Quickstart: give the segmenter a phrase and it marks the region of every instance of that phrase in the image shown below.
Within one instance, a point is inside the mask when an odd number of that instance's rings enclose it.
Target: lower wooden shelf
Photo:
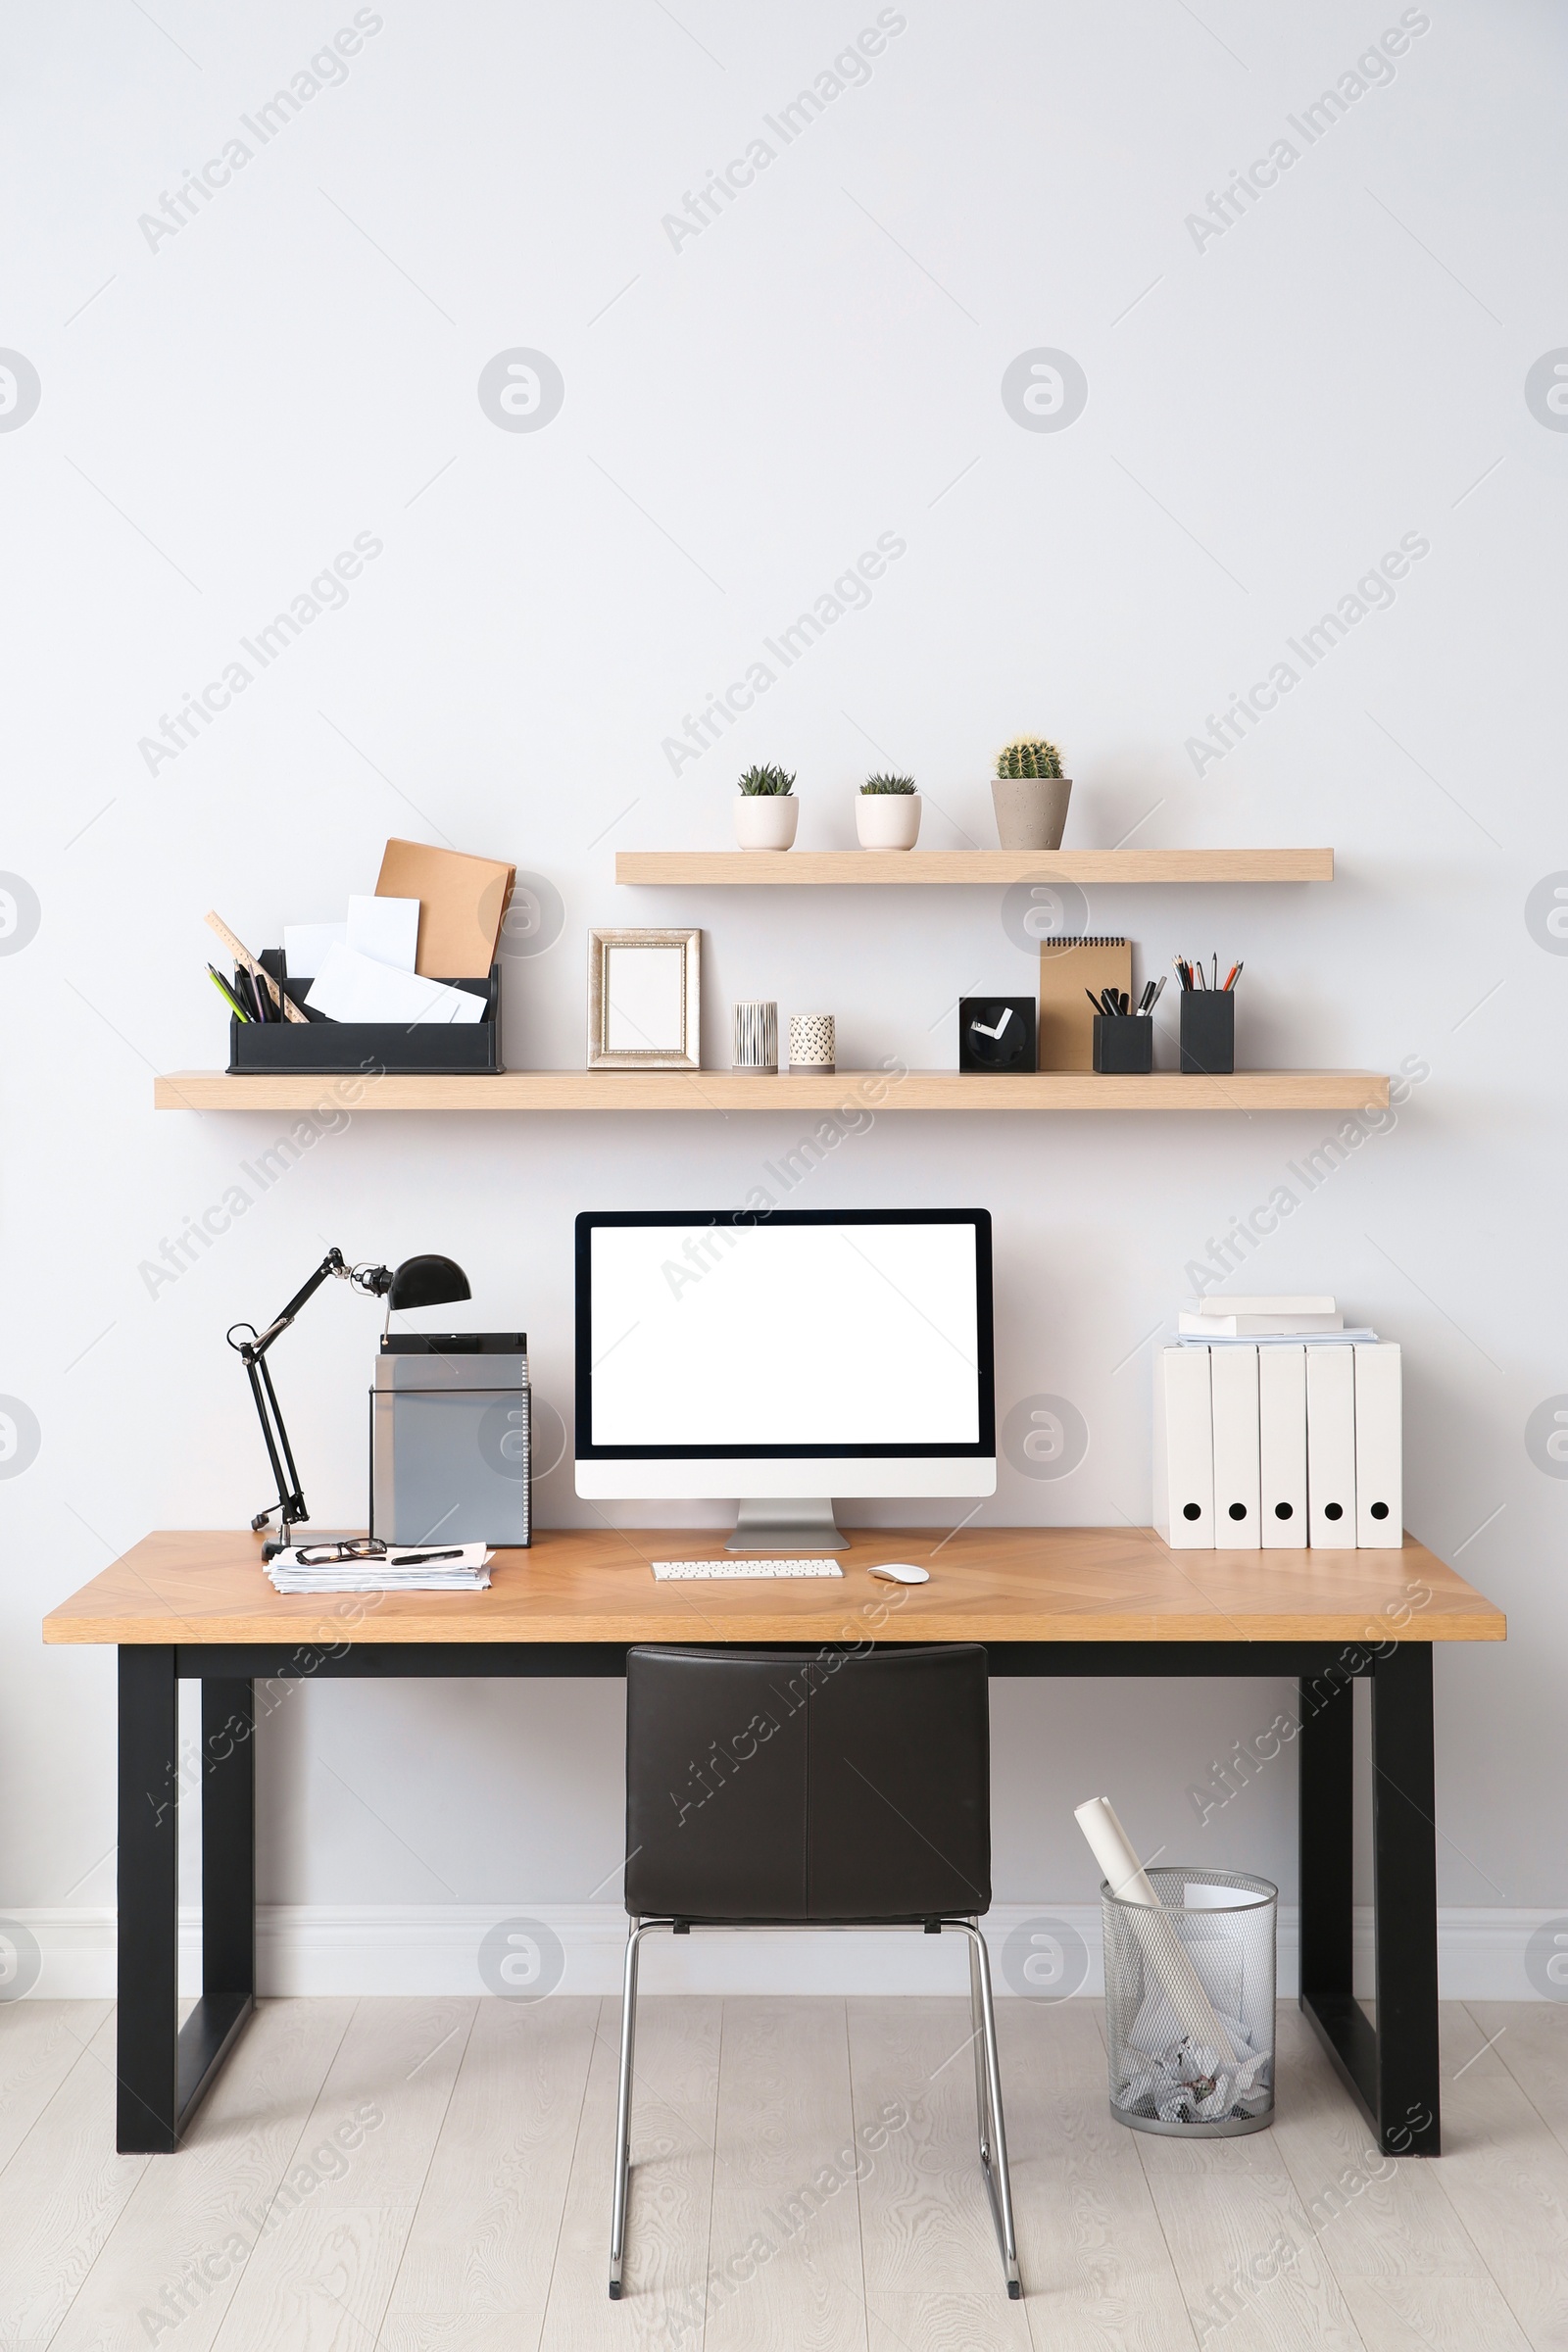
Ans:
[[[326,1104],[370,1111],[771,1111],[791,1114],[859,1107],[880,1111],[1182,1111],[1349,1110],[1387,1105],[1390,1082],[1386,1075],[1356,1070],[1243,1070],[1227,1076],[1189,1076],[1168,1070],[1135,1077],[1074,1072],[1010,1075],[898,1069],[771,1075],[731,1071],[609,1070],[509,1071],[498,1074],[234,1076],[215,1071],[179,1071],[155,1078],[155,1107],[162,1110],[308,1110]]]

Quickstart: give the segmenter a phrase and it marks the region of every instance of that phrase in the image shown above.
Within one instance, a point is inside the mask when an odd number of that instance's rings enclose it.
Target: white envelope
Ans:
[[[332,946],[305,1000],[309,1007],[338,1021],[417,1024],[424,1022],[476,1023],[483,1017],[485,999],[381,962],[340,943]]]
[[[382,897],[371,895],[351,895],[348,902],[347,944],[359,954],[411,973],[416,967],[420,903],[417,899]]]
[[[320,970],[330,948],[335,944],[347,944],[348,927],[345,921],[283,926],[283,943],[286,969],[290,981],[314,978]]]

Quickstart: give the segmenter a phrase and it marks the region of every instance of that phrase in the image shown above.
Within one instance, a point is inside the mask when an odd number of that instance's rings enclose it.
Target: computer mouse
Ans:
[[[895,1562],[878,1564],[870,1569],[871,1576],[904,1585],[915,1585],[929,1581],[929,1572],[923,1568],[909,1563]]]

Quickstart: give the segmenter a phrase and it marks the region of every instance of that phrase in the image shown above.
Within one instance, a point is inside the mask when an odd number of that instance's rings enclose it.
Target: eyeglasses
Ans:
[[[368,1537],[300,1549],[296,1555],[298,1564],[308,1566],[384,1558],[387,1550],[385,1542]]]

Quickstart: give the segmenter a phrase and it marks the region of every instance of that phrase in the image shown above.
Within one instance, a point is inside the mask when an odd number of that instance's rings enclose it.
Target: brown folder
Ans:
[[[512,864],[394,838],[387,842],[375,895],[417,899],[420,905],[416,970],[423,976],[445,980],[487,977],[495,959],[500,932],[516,873]]]
[[[1113,989],[1130,994],[1132,985],[1132,955],[1129,941],[1122,936],[1091,935],[1041,941],[1038,1038],[1038,1067],[1043,1071],[1092,1070],[1094,1008],[1086,993]]]

